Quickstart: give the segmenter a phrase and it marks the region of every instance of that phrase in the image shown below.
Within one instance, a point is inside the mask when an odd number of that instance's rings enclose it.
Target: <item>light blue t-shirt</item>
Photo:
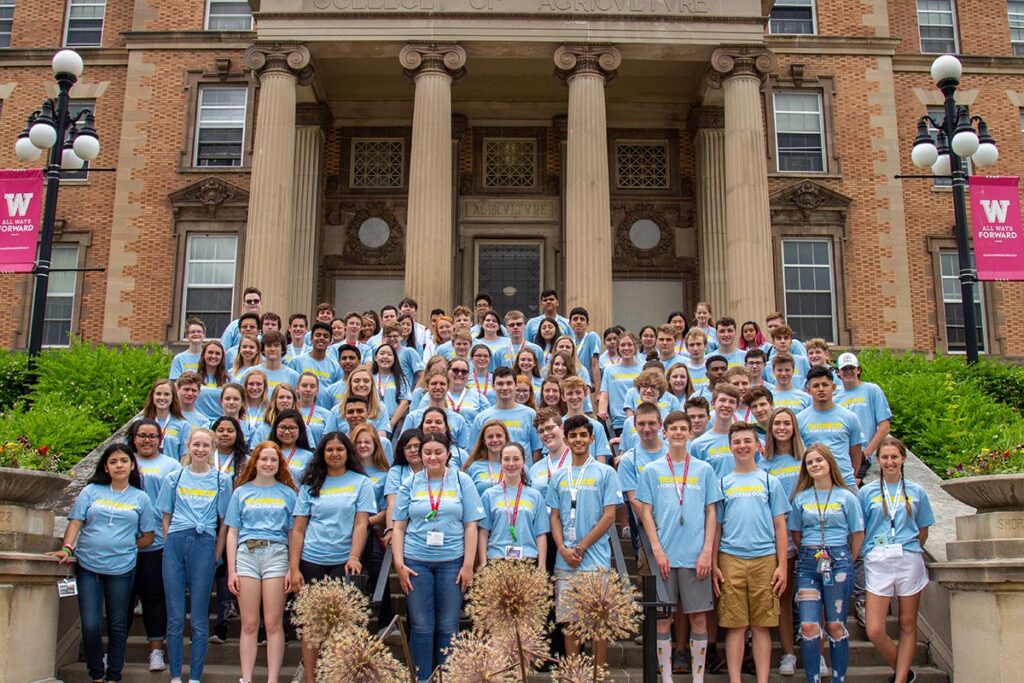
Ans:
[[[686,367],[689,374],[691,382],[694,387],[694,393],[690,395],[697,395],[702,390],[708,392],[709,382],[707,376],[707,372],[703,356],[697,366],[690,363],[686,363]],[[710,395],[707,397],[710,402]]]
[[[484,516],[479,523],[480,527],[489,531],[486,556],[490,559],[505,557],[505,549],[510,546],[522,549],[522,558],[534,558],[538,556],[537,538],[550,531],[549,515],[541,492],[529,486],[523,486],[517,507],[516,503],[518,488],[507,488],[497,485],[491,487],[484,492],[481,499],[484,507]],[[514,526],[517,538],[513,539],[510,530],[510,517],[515,514]]]
[[[686,362],[689,356],[684,356],[679,354],[675,354],[667,359],[663,359],[660,355],[656,358],[663,366],[666,372],[673,367],[680,364],[686,365]]]
[[[538,333],[540,324],[544,319],[549,317],[542,314],[529,319],[525,327],[524,338],[533,341]],[[574,334],[567,318],[556,314],[555,318],[560,334],[574,338]]]
[[[600,356],[601,350],[601,340],[595,332],[591,331],[586,331],[582,339],[577,338],[573,335],[577,358],[582,365],[589,371],[591,370],[593,357]]]
[[[805,386],[806,376],[810,368],[809,362],[805,356],[797,355],[793,355],[794,360],[793,367],[792,385],[797,388]],[[772,382],[776,381],[774,374],[774,359],[770,359],[762,373],[763,380]]]
[[[327,387],[339,381],[342,377],[342,372],[336,360],[327,355],[322,360],[318,360],[308,353],[291,359],[286,365],[301,375],[305,372],[309,372],[317,376],[320,388]]]
[[[302,416],[305,425],[307,437],[311,449],[315,449],[320,440],[326,432],[326,428],[330,418],[330,412],[319,405],[314,404],[311,408],[296,407],[296,409]]]
[[[484,424],[488,421],[494,419],[501,421],[509,432],[509,438],[523,446],[527,454],[531,454],[535,451],[540,450],[542,445],[533,424],[536,412],[528,407],[518,404],[512,408],[504,409],[494,407],[488,408],[479,413],[474,420],[471,430],[470,442],[475,443]]]
[[[454,411],[449,406],[445,411],[449,429],[452,438],[461,448],[468,448],[472,445],[469,441],[469,435],[470,429],[468,424],[462,414]],[[405,429],[416,427],[418,428],[429,405],[429,402],[426,406],[410,411],[405,418]]]
[[[481,496],[492,486],[498,484],[502,479],[502,470],[500,462],[493,462],[486,458],[473,462],[464,472],[469,475]]]
[[[197,474],[187,468],[166,475],[157,503],[157,508],[161,515],[170,514],[171,520],[168,530],[168,534],[180,531],[192,531],[209,534],[216,537],[219,522],[226,514],[231,495],[232,482],[231,477],[212,468],[203,474]]]
[[[449,392],[447,400],[448,408],[462,417],[467,424],[467,428],[471,428],[474,418],[482,411],[492,406],[490,403],[467,385],[464,390],[458,393]],[[414,407],[418,409],[425,409],[429,404],[429,397],[424,393],[420,401]]]
[[[325,386],[322,383],[317,395],[317,404],[328,410],[332,410],[338,407],[347,387],[347,383],[343,373],[340,380]]]
[[[545,498],[548,508],[558,509],[565,547],[572,547],[584,539],[597,524],[603,515],[605,506],[623,504],[623,498],[618,476],[614,469],[589,458],[584,466],[574,467],[567,463],[565,467],[552,473]],[[581,564],[574,570],[558,555],[554,568],[565,571],[582,571],[611,568],[611,549],[609,543],[609,534],[614,532],[614,523],[609,531],[590,547],[586,549]],[[577,487],[577,494],[575,520],[573,523],[571,490]],[[576,532],[576,541],[571,541],[568,530],[574,523]]]
[[[211,420],[207,415],[196,410],[194,405],[192,410],[186,410],[183,405],[182,413],[183,417],[191,427],[207,427]],[[187,434],[184,442],[187,444],[188,439]]]
[[[467,391],[472,394],[481,410],[494,405],[496,402],[496,396],[493,381],[493,377],[490,371],[485,374],[479,375],[471,368],[466,386]]]
[[[738,348],[731,352],[727,353],[723,352],[720,348],[706,355],[713,356],[715,355],[724,357],[728,363],[728,367],[743,367],[745,364],[745,359],[746,351]]]
[[[898,484],[881,483],[885,488],[885,494],[880,486],[881,480],[864,485],[857,494],[866,520],[865,531],[865,548],[867,552],[883,545],[901,544],[904,551],[919,553],[923,552],[918,535],[921,529],[933,525],[935,520],[929,498],[924,488],[914,482],[904,481],[905,489]],[[909,515],[906,507],[909,500],[911,511]],[[883,495],[888,498],[883,509]],[[895,517],[891,516],[895,509]]]
[[[186,350],[173,356],[171,367],[168,378],[172,380],[176,380],[186,371],[196,371],[201,357],[200,353],[191,353]]]
[[[292,526],[296,492],[291,488],[279,482],[275,482],[269,486],[259,486],[253,480],[235,489],[231,496],[224,523],[230,527],[238,529],[238,544],[250,539],[270,541],[288,545],[288,533]]]
[[[700,436],[687,443],[691,455],[711,465],[720,480],[733,471],[735,462],[730,447],[728,433],[720,434],[715,432],[710,428],[713,423],[709,423],[709,428]]]
[[[254,368],[262,371],[267,376],[267,391],[268,396],[276,386],[283,383],[295,388],[300,374],[287,365],[283,365],[281,368],[274,370],[269,370],[264,362]]]
[[[306,449],[295,447],[284,452],[284,456],[288,464],[290,472],[294,481],[300,481],[306,467],[313,457],[313,452]]]
[[[769,556],[776,553],[774,518],[789,513],[790,503],[780,482],[768,473],[756,469],[752,472],[743,473],[731,472],[719,480],[723,498],[717,504],[718,521],[722,528],[720,552],[746,559]]]
[[[812,404],[813,400],[809,394],[797,388],[785,391],[776,388],[772,390],[774,408],[786,407],[798,413]]]
[[[466,523],[479,521],[484,515],[484,510],[475,486],[467,474],[448,467],[444,478],[431,479],[428,486],[426,469],[410,477],[400,486],[393,512],[393,520],[398,521],[408,520],[404,540],[404,554],[406,558],[422,561],[444,562],[463,558],[465,554],[464,539]],[[429,532],[442,532],[441,545],[428,545]],[[431,513],[430,496],[440,500],[435,514],[429,521],[425,518]]]
[[[854,413],[838,405],[827,411],[818,411],[813,405],[800,412],[797,416],[797,420],[803,442],[806,447],[816,443],[823,443],[829,447],[848,486],[855,487],[855,475],[850,455],[850,448],[863,442],[860,420]]]
[[[511,367],[512,363],[508,363],[508,358],[512,356],[512,344],[507,336],[498,337],[494,340],[488,340],[474,335],[472,342],[473,346],[480,344],[487,346],[491,353],[491,358],[488,370],[492,372],[499,367]]]
[[[771,460],[762,457],[758,459],[757,466],[763,471],[768,472],[782,483],[787,498],[791,498],[798,479],[801,465],[800,461],[789,454],[776,453]]]
[[[831,495],[826,491],[818,491],[812,487],[796,493],[792,501],[791,512],[788,518],[788,529],[792,532],[801,532],[801,547],[822,547],[822,533],[820,523],[822,513],[825,519],[824,546],[847,546],[849,534],[864,530],[864,521],[860,503],[855,494],[849,490],[835,487],[831,491]]]
[[[635,379],[643,370],[643,366],[640,362],[629,365],[620,363],[607,366],[602,374],[601,385],[601,391],[608,393],[608,410],[614,429],[621,429],[625,420],[625,398]]]
[[[308,354],[311,350],[311,346],[305,343],[300,346],[287,345],[283,359],[286,365],[289,364],[293,360],[301,356]]]
[[[407,385],[398,385],[399,377],[390,373],[382,378],[377,373],[373,375],[374,382],[380,403],[387,408],[389,415],[394,415],[398,408],[400,402],[409,398]],[[390,434],[391,430],[389,425],[387,432]]]
[[[304,484],[300,489],[294,509],[294,516],[304,516],[309,518],[300,559],[320,565],[335,566],[347,562],[350,554],[356,512],[364,512],[372,516],[378,511],[374,498],[373,486],[368,478],[351,470],[339,476],[326,476],[318,497],[312,496],[310,487]]]
[[[523,341],[517,344],[514,343],[509,340],[509,347],[506,347],[505,354],[502,364],[507,367],[513,367],[515,362],[516,356],[525,348],[532,350],[539,364],[544,356],[541,347],[524,337]]]
[[[387,471],[378,469],[375,465],[362,463],[364,474],[372,486],[374,499],[375,504],[378,510],[384,509],[386,506],[385,495],[384,491],[387,477]]]
[[[624,493],[638,490],[640,477],[647,466],[652,463],[664,459],[668,451],[668,444],[662,439],[656,451],[648,451],[638,442],[636,447],[624,453],[619,461],[618,470],[621,488]]]
[[[155,418],[160,430],[161,438],[159,451],[163,454],[178,460],[187,452],[187,443],[191,433],[192,425],[188,420],[168,415],[166,419]]]
[[[207,420],[212,420],[223,414],[220,404],[220,399],[222,391],[222,385],[218,385],[212,376],[208,376],[205,382],[200,388],[200,392],[195,405],[195,410],[207,418]]]
[[[161,515],[157,511],[156,506],[160,492],[168,475],[181,469],[181,465],[176,457],[173,458],[162,454],[152,458],[137,457],[137,464],[142,480],[143,488],[151,500],[155,527],[154,543],[138,552],[151,552],[161,549],[164,544]]]
[[[571,453],[566,452],[564,461],[562,458],[562,453],[556,454],[554,458],[546,454],[529,468],[529,482],[530,486],[538,490],[546,501],[549,481],[551,477],[559,468],[559,460],[563,469],[571,463]]]
[[[137,555],[137,539],[140,535],[155,530],[156,519],[150,498],[146,492],[130,485],[123,492],[115,492],[109,485],[87,484],[79,494],[68,516],[68,520],[77,520],[83,523],[77,541],[75,552],[79,565],[92,572],[108,575],[121,575],[134,569]]]
[[[710,465],[691,456],[688,472],[685,463],[673,463],[672,469],[664,458],[649,464],[642,473],[636,495],[636,499],[651,506],[659,541],[668,557],[671,567],[695,568],[706,541],[705,530],[706,506],[716,503],[723,498],[718,479]],[[681,507],[679,499],[679,491],[684,482],[685,473],[685,489]],[[685,521],[680,524],[680,514]]]
[[[835,396],[835,403],[853,412],[859,419],[862,432],[862,445],[866,448],[877,432],[879,422],[892,419],[892,413],[886,397],[881,388],[876,384],[868,382],[861,382],[857,387],[848,390],[839,385],[840,389]]]
[[[410,465],[396,465],[389,468],[385,479],[384,492],[385,497],[397,494],[403,482],[414,474],[414,472]]]
[[[240,342],[241,338],[238,328],[239,326],[238,319],[232,319],[222,334],[221,339],[222,345],[226,348],[234,347]]]

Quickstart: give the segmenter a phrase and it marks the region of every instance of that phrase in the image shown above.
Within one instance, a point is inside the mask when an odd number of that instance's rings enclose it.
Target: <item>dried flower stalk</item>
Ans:
[[[642,610],[638,602],[639,594],[633,585],[616,573],[609,570],[576,572],[571,579],[569,587],[565,594],[565,602],[569,621],[565,629],[566,633],[583,641],[611,641],[623,639],[635,633],[638,627]]]
[[[455,636],[446,652],[447,657],[443,669],[443,677],[446,683],[512,683],[517,680],[512,671],[517,665],[496,646],[491,636],[474,630],[460,632]]]
[[[302,589],[292,605],[293,614],[292,621],[303,641],[318,649],[325,642],[335,628],[356,627],[365,629],[368,623],[369,613],[369,600],[355,585],[336,579],[330,578],[306,584]]]
[[[575,655],[562,658],[552,672],[552,682],[557,683],[602,683],[607,680],[605,667],[597,665],[596,661],[591,657],[586,655]]]
[[[468,595],[468,613],[476,629],[486,633],[498,634],[518,630],[520,634],[538,633],[545,627],[552,604],[552,582],[546,571],[532,562],[517,560],[495,560],[487,563],[476,575]]]
[[[320,650],[316,670],[317,681],[321,683],[337,683],[343,681],[347,683],[408,683],[408,671],[393,655],[388,647],[380,640],[371,636],[364,628],[348,627],[343,626],[334,629]]]

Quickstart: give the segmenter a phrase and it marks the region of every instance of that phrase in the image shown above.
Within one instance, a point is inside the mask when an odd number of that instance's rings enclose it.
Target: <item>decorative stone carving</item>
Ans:
[[[556,75],[567,82],[577,75],[586,74],[594,74],[604,76],[606,83],[610,83],[617,75],[617,68],[621,63],[621,54],[618,49],[610,45],[578,44],[566,44],[557,48],[554,54],[554,60],[556,67]]]
[[[710,86],[718,89],[725,79],[740,76],[752,76],[762,80],[775,71],[778,64],[776,55],[764,47],[749,45],[723,46],[713,52],[710,61],[710,67],[707,79]]]
[[[261,77],[267,73],[287,73],[295,76],[300,84],[308,84],[312,79],[314,71],[310,63],[311,57],[308,49],[304,45],[275,43],[254,45],[246,50],[243,61],[246,67],[254,71]]]
[[[376,201],[358,205],[346,204],[342,205],[342,210],[356,208],[345,229],[345,260],[351,264],[374,266],[389,265],[401,265],[404,261],[404,229],[390,207],[383,202]],[[360,227],[370,218],[378,218],[387,223],[390,232],[387,241],[381,246],[374,248],[368,247],[360,237]]]
[[[405,71],[406,76],[412,79],[421,74],[430,72],[448,74],[454,82],[460,79],[465,75],[466,52],[462,47],[456,44],[433,43],[431,44],[410,44],[403,47],[399,54],[399,61]]]
[[[848,211],[852,199],[825,186],[809,180],[805,180],[784,188],[770,197],[770,203],[773,225],[798,224],[834,225],[841,226],[845,225]]]
[[[695,107],[690,110],[687,121],[688,129],[692,132],[703,129],[724,129],[724,111],[722,108],[706,107]]]
[[[296,126],[318,126],[323,130],[325,135],[328,134],[333,125],[334,117],[329,108],[326,104],[320,103],[315,104],[309,103],[299,104],[296,108]]]
[[[226,204],[234,206],[244,206],[248,204],[249,193],[244,189],[228,183],[216,177],[208,177],[167,195],[176,214],[182,208],[187,206],[196,207],[204,207],[210,217],[215,218],[221,206]]]
[[[651,204],[616,204],[611,207],[613,216],[621,216],[615,225],[614,265],[616,270],[648,269],[657,268],[676,270],[679,266],[679,261],[676,256],[674,228],[682,217],[677,206],[662,206]],[[631,238],[630,232],[635,223],[641,220],[650,221],[657,225],[660,232],[656,245],[646,249],[638,247]]]

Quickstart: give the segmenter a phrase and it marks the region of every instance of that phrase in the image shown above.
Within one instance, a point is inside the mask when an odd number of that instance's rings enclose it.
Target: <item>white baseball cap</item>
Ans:
[[[855,354],[847,352],[840,355],[837,362],[837,367],[841,369],[845,367],[851,367],[859,368],[860,364]]]

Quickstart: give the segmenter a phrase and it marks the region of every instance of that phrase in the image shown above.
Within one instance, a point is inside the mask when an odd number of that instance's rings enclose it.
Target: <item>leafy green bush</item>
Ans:
[[[46,452],[35,458],[31,452],[19,458],[19,466],[28,469],[49,469],[48,458],[57,459],[59,471],[67,471],[101,442],[110,436],[112,430],[94,415],[88,406],[70,403],[50,398],[35,404],[25,412],[23,404],[17,404],[0,415],[0,444],[29,442],[29,449],[39,455],[38,450],[44,447]]]
[[[12,406],[25,395],[27,374],[27,355],[22,352],[0,350],[0,412]]]
[[[139,347],[126,345],[116,348],[79,343],[74,343],[70,349],[49,350],[41,354],[38,361],[38,380],[30,395],[34,413],[42,406],[66,405],[80,407],[88,412],[88,416],[106,426],[108,432],[113,432],[139,411],[153,382],[158,378],[167,376],[172,355],[165,349],[154,344]]]

